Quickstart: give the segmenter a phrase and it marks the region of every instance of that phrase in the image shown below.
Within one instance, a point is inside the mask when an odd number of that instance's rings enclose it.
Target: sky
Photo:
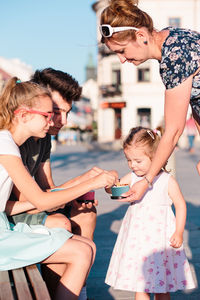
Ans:
[[[0,24],[0,56],[9,59],[17,58],[29,65],[35,70],[50,67],[67,72],[77,79],[81,85],[85,80],[85,68],[88,62],[89,54],[92,54],[95,65],[96,63],[97,48],[96,31],[96,15],[91,6],[96,0],[5,0],[0,0],[0,9],[1,13]]]

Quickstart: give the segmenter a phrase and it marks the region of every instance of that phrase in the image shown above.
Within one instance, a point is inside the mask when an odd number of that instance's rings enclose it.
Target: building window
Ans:
[[[139,126],[150,128],[151,126],[151,109],[149,108],[140,108],[137,110],[137,114],[138,122],[137,122]]]
[[[115,85],[121,85],[121,71],[119,70],[112,70],[112,84]]]
[[[181,19],[178,17],[174,18],[173,16],[173,18],[169,18],[169,26],[179,28],[181,27]]]
[[[149,82],[150,80],[150,68],[148,67],[138,67],[138,72],[137,74],[138,78],[138,82]]]
[[[114,109],[115,115],[115,138],[116,140],[121,138],[121,109]]]
[[[121,89],[121,71],[120,64],[118,63],[113,63],[112,66],[112,86],[116,88],[116,89],[120,91]]]

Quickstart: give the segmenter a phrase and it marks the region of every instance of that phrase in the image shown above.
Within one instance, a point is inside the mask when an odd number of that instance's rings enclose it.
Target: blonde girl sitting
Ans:
[[[28,201],[24,202],[17,201],[13,207],[12,213],[15,214],[36,208],[40,211],[47,210],[64,204],[92,189],[99,188],[112,185],[116,178],[108,172],[102,172],[90,179],[79,185],[79,190],[75,187],[52,193],[42,191],[23,165],[18,147],[27,139],[31,136],[43,138],[52,124],[52,101],[49,92],[37,84],[30,82],[19,82],[17,78],[12,78],[6,86],[0,97],[0,205],[0,228],[1,232],[0,239],[0,270],[7,270],[21,267],[39,262],[53,266],[58,264],[63,266],[59,274],[60,280],[56,290],[54,299],[59,300],[67,299],[72,300],[78,299],[78,296],[87,277],[94,260],[95,254],[95,246],[93,242],[85,238],[75,235],[63,228],[53,228],[51,229],[41,225],[29,226],[23,223],[19,223],[13,228],[11,228],[5,213],[5,207],[14,183],[18,190],[24,194]]]

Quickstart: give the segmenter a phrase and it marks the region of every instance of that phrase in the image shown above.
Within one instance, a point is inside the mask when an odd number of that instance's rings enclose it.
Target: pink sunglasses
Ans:
[[[47,119],[47,121],[48,123],[52,121],[53,119],[54,113],[52,112],[43,112],[35,110],[23,108],[20,108],[16,110],[15,109],[14,114],[15,114],[19,113],[22,109],[23,110],[29,113],[33,114],[37,114],[45,116]]]

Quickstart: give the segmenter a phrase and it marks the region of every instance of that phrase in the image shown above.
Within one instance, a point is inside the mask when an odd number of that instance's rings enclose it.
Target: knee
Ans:
[[[91,210],[87,212],[82,214],[81,219],[79,219],[79,224],[81,232],[81,235],[89,239],[93,240],[94,231],[95,231],[97,215],[96,214],[96,208],[95,211]]]
[[[94,257],[96,256],[96,246],[94,242],[92,240],[88,239],[87,240],[87,244],[91,247],[92,251],[93,258]]]
[[[94,252],[95,250],[95,246],[94,244],[94,249],[90,244],[82,242],[80,242],[80,246],[75,249],[76,255],[76,259],[79,259],[79,263],[84,265],[87,264],[91,265],[91,263],[95,254]]]
[[[84,214],[83,215],[82,221],[84,224],[85,225],[93,228],[94,227],[95,229],[97,216],[96,208],[94,207],[88,211]]]
[[[80,235],[87,238],[92,240],[96,225],[96,219],[97,217],[96,212],[96,208],[94,207],[90,208],[92,209],[85,208],[84,210],[80,210],[77,214],[77,211],[73,210],[71,216],[72,228],[72,232],[78,235]]]
[[[57,213],[56,214],[50,215],[48,216],[46,220],[45,225],[46,226],[50,228],[56,227],[60,228],[64,228],[69,231],[71,232],[71,223],[69,219],[65,216],[63,214]]]

